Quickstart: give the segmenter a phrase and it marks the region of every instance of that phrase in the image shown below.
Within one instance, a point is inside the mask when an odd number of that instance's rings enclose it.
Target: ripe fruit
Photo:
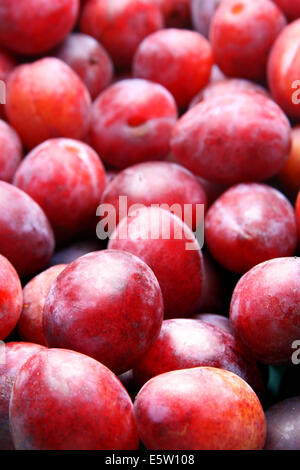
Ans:
[[[118,169],[122,169],[134,164],[150,160],[161,160],[169,153],[171,132],[177,120],[177,110],[175,102],[171,94],[160,85],[145,80],[129,79],[120,81],[106,89],[93,104],[90,134],[90,140],[91,144],[103,159],[105,163]]]
[[[193,25],[195,30],[202,34],[203,36],[208,37],[211,23],[213,17],[217,8],[223,0],[190,0],[192,20]]]
[[[4,256],[0,255],[0,307],[1,314],[0,333],[0,340],[4,340],[12,332],[18,321],[22,310],[23,300],[23,296],[21,283],[17,273],[12,265]]]
[[[300,397],[293,397],[275,404],[266,411],[267,429],[267,436],[264,449],[269,450],[300,450]]]
[[[21,190],[6,182],[0,181],[0,251],[13,265],[20,276],[27,276],[34,275],[45,267],[53,254],[55,242],[52,229],[46,216],[38,204],[29,196]]]
[[[87,0],[83,6],[80,22],[80,30],[85,33],[95,37],[103,45],[110,55],[118,68],[129,68],[135,51],[140,42],[147,36],[153,32],[163,27],[163,19],[161,11],[154,1],[150,0]]]
[[[297,244],[297,229],[293,207],[285,196],[277,190],[266,185],[251,183],[237,185],[227,190],[210,208],[205,219],[205,238],[208,249],[215,259],[228,270],[239,273],[244,273],[257,264],[269,259],[294,255]]]
[[[298,0],[273,0],[284,13],[288,19],[289,20],[291,21],[296,19],[300,17],[300,1]]]
[[[17,375],[10,403],[10,422],[14,445],[16,450],[136,450],[139,442],[132,411],[132,404],[129,396],[119,381],[111,371],[98,362],[84,355],[71,351],[59,349],[42,350],[30,358],[23,366]]]
[[[163,14],[166,27],[185,28],[189,28],[191,25],[190,0],[153,0],[160,8]]]
[[[281,33],[276,40],[272,48],[268,61],[268,84],[273,97],[286,114],[292,119],[299,120],[300,116],[299,95],[300,58],[298,52],[300,45],[300,20],[297,20],[287,26]]]
[[[40,54],[46,52],[53,47],[60,43],[64,38],[73,28],[77,19],[79,10],[79,0],[52,0],[49,2],[38,0],[2,0],[0,14],[0,43],[14,52],[21,54]]]
[[[68,64],[79,76],[89,91],[93,100],[111,83],[113,76],[113,64],[108,54],[99,42],[94,37],[79,33],[71,33],[55,52],[56,57]]]
[[[238,92],[217,96],[201,103],[191,109],[181,117],[174,128],[171,147],[177,161],[198,175],[210,181],[221,184],[230,185],[241,182],[262,181],[275,175],[281,169],[288,157],[291,144],[291,130],[289,122],[283,112],[273,101],[258,93],[248,92]]]
[[[145,207],[129,213],[128,217],[123,218],[111,236],[108,247],[129,252],[141,258],[153,271],[158,280],[163,294],[165,318],[186,317],[196,312],[201,299],[203,280],[203,260],[199,245],[193,233],[188,226],[175,215],[170,212],[158,207]]]
[[[12,342],[1,345],[0,354],[0,450],[13,450],[14,448],[11,435],[9,423],[9,404],[15,379],[20,369],[27,360],[35,353],[41,351],[43,347],[35,344],[20,342]]]
[[[58,59],[47,57],[34,62],[16,67],[7,80],[7,96],[6,111],[8,119],[11,124],[19,134],[25,146],[30,149],[47,139],[55,137],[66,137],[81,139],[86,136],[89,125],[91,100],[88,91],[79,77],[68,65]]]
[[[246,78],[254,80],[261,80],[265,78],[268,56],[271,48],[277,36],[286,25],[286,20],[280,9],[270,0],[223,0],[212,19],[209,35],[215,61],[224,73],[228,76]]]
[[[148,36],[139,46],[135,54],[133,61],[133,73],[135,77],[144,78],[159,83],[168,89],[173,95],[179,107],[187,107],[193,96],[207,84],[209,80],[213,62],[210,44],[206,39],[196,32],[172,28],[159,31]]]
[[[137,396],[134,405],[134,413],[140,437],[147,449],[164,450],[257,450],[262,449],[265,441],[266,427],[264,413],[258,398],[248,384],[236,375],[228,371],[207,367],[197,368],[173,371],[155,377],[145,384]]]
[[[165,205],[166,210],[174,211],[183,221],[189,207],[191,211],[191,220],[185,222],[195,231],[200,221],[197,217],[197,205],[205,206],[206,202],[206,195],[197,177],[181,166],[170,162],[154,162],[150,161],[132,166],[120,172],[106,188],[102,197],[101,203],[105,205],[110,204],[115,207],[117,216],[116,223],[119,224],[120,202],[120,197],[127,197],[126,201],[128,209],[135,204],[142,204],[149,207],[153,204]],[[128,216],[126,212],[123,216]]]
[[[12,180],[17,168],[21,161],[23,155],[23,151],[22,144],[19,137],[13,128],[4,121],[0,119],[0,180],[2,180],[10,183]]]
[[[23,290],[23,295],[24,299],[22,312],[18,322],[18,330],[21,340],[43,345],[46,345],[43,330],[43,311],[46,298],[53,283],[59,274],[64,270],[66,266],[65,264],[61,264],[49,268],[33,278],[29,283],[27,283]]]
[[[159,335],[154,342],[134,368],[134,378],[139,385],[143,385],[147,381],[153,377],[166,372],[203,366],[214,367],[230,371],[241,377],[255,390],[258,395],[264,395],[264,388],[260,372],[254,360],[247,358],[238,345],[232,334],[226,332],[220,328],[196,319],[173,319],[163,321],[161,330]]]
[[[163,304],[161,292],[158,282],[150,268],[138,258],[128,253],[114,250],[107,250],[88,254],[69,264],[52,285],[46,300],[43,315],[44,335],[48,346],[72,349],[90,356],[98,360],[118,374],[129,370],[154,341],[159,332],[163,316]]]
[[[295,340],[299,340],[300,324],[299,304],[300,300],[300,258],[288,257],[269,260],[254,267],[240,279],[234,291],[231,303],[230,318],[234,333],[241,342],[252,354],[260,362],[268,364],[289,364],[293,352],[292,345]]]
[[[290,154],[284,166],[281,171],[278,175],[278,178],[280,185],[283,189],[285,194],[287,195],[294,201],[297,195],[300,188],[300,126],[297,126],[292,129],[292,146]]]
[[[47,140],[32,150],[23,161],[19,167],[14,177],[13,183],[33,198],[41,207],[49,219],[58,242],[67,241],[73,238],[85,229],[95,220],[96,210],[100,202],[102,194],[106,185],[105,170],[99,157],[93,149],[84,143],[76,140],[60,138]]]

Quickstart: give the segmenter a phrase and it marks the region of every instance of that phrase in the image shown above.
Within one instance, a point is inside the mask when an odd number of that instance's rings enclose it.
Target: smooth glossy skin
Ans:
[[[23,308],[18,323],[18,330],[21,340],[39,344],[46,346],[43,329],[43,311],[46,298],[53,283],[59,274],[64,270],[67,265],[66,264],[62,264],[49,268],[33,278],[29,283],[27,283],[23,290]]]
[[[191,23],[190,0],[153,0],[160,8],[163,14],[164,18],[165,26],[167,27],[171,27],[187,29],[191,27]]]
[[[0,119],[0,180],[2,180],[11,183],[16,170],[20,163],[23,155],[23,150],[21,141],[18,135],[13,128],[4,121]]]
[[[33,198],[41,207],[49,219],[54,231],[57,242],[72,240],[77,235],[85,229],[94,221],[97,208],[106,185],[105,169],[97,153],[90,147],[84,143],[76,140],[59,138],[47,140],[34,149],[28,154],[19,167],[14,177],[13,183]]]
[[[147,79],[161,84],[171,92],[180,108],[186,108],[191,100],[209,81],[213,60],[210,45],[206,39],[198,33],[193,31],[171,28],[159,31],[148,36],[140,45],[137,50],[133,60],[133,73],[135,77]]]
[[[257,397],[249,385],[239,377],[227,371],[208,367],[198,367],[198,368],[168,372],[152,379],[146,383],[139,393],[134,403],[134,413],[140,437],[147,449],[154,450],[261,450],[265,442],[266,426],[263,410]]]
[[[99,154],[106,164],[118,169],[122,169],[134,164],[150,160],[161,160],[167,155],[170,149],[170,143],[171,133],[177,120],[177,107],[172,95],[160,85],[145,80],[133,79],[120,81],[106,89],[93,104],[90,134],[90,140],[91,144]]]
[[[260,93],[265,96],[269,97],[268,91],[260,85],[249,80],[244,79],[240,78],[230,78],[228,79],[220,80],[209,84],[194,97],[189,106],[189,110],[190,109],[201,102],[220,95],[230,92],[230,93],[240,91],[250,91]]]
[[[164,320],[162,326],[159,336],[139,362],[134,368],[134,378],[139,385],[142,385],[151,378],[160,374],[174,370],[186,369],[196,367],[214,367],[227,370],[232,372],[243,378],[261,397],[264,393],[264,386],[260,372],[254,360],[249,358],[242,352],[232,334],[226,332],[218,327],[196,319],[172,319],[170,320]]]
[[[19,134],[25,147],[31,149],[45,140],[55,137],[67,137],[77,139],[83,139],[86,135],[89,127],[90,117],[91,98],[85,86],[79,77],[67,64],[56,58],[47,57],[34,62],[16,67],[7,80],[7,100],[5,109],[9,121]]]
[[[103,45],[110,55],[118,68],[129,68],[136,49],[141,41],[150,34],[162,28],[164,24],[162,13],[153,0],[87,0],[83,6],[80,22],[80,31],[96,38]]]
[[[238,92],[217,96],[201,103],[190,110],[181,117],[174,128],[171,144],[171,148],[178,162],[203,178],[216,183],[227,185],[243,182],[266,180],[280,171],[288,157],[291,145],[291,127],[286,117],[280,108],[273,101],[258,93],[248,92]]]
[[[212,20],[209,35],[215,62],[227,76],[246,78],[254,80],[260,80],[265,79],[268,56],[271,48],[276,38],[282,30],[287,24],[285,17],[279,8],[270,0],[223,0],[220,6],[217,10]]]
[[[297,126],[292,129],[292,146],[290,154],[284,166],[278,176],[279,183],[283,190],[285,194],[289,196],[293,202],[295,200],[297,195],[300,188],[300,126]]]
[[[0,251],[13,265],[21,277],[33,275],[40,271],[46,266],[54,251],[55,242],[53,232],[49,222],[45,214],[38,204],[29,196],[21,190],[10,184],[0,180]]]
[[[9,424],[9,404],[13,386],[17,375],[20,369],[27,360],[34,354],[42,350],[42,346],[36,344],[20,342],[12,342],[1,345],[0,352],[0,433],[0,450],[14,450]]]
[[[0,255],[0,321],[0,340],[6,339],[15,327],[21,314],[23,302],[23,296],[21,283],[18,275],[11,263],[4,256]]]
[[[10,405],[10,421],[15,449],[20,450],[137,450],[139,441],[133,416],[131,400],[123,386],[111,371],[98,362],[82,354],[62,349],[52,349],[42,351],[32,356],[21,369],[16,379]]]
[[[190,0],[191,14],[192,18],[192,22],[194,29],[204,36],[208,38],[211,21],[216,10],[222,1],[223,0]]]
[[[93,37],[80,33],[72,33],[67,37],[63,43],[55,52],[56,57],[57,57],[66,63],[77,73],[84,83],[89,91],[92,99],[94,99],[112,82],[114,70],[113,69],[113,64],[111,59],[101,44]]]
[[[267,429],[267,436],[264,450],[300,450],[300,397],[295,397],[280,402],[274,405],[266,411]]]
[[[298,52],[300,47],[300,19],[288,25],[281,33],[276,40],[269,56],[268,63],[268,84],[273,97],[287,115],[292,119],[299,120],[300,116],[299,95],[299,87],[298,83],[300,72],[300,56]]]
[[[298,0],[273,0],[283,12],[290,21],[298,19],[300,16],[300,1]]]
[[[117,249],[129,252],[141,258],[153,271],[158,280],[162,291],[164,302],[164,318],[187,317],[196,312],[201,299],[203,280],[203,260],[201,251],[194,235],[187,225],[182,222],[179,218],[170,212],[160,208],[146,207],[132,212],[120,222],[110,239],[108,247],[112,249]]]
[[[230,318],[234,333],[243,346],[249,350],[256,359],[265,364],[277,365],[290,363],[293,351],[292,345],[295,340],[299,340],[300,318],[299,310],[300,292],[299,284],[300,274],[300,258],[289,257],[269,260],[254,267],[240,279],[234,291],[231,303]]]
[[[64,38],[74,27],[79,13],[79,0],[51,0],[50,2],[41,0],[2,0],[0,14],[0,43],[16,53],[33,55],[44,53],[61,42]]]
[[[56,347],[72,349],[88,355],[98,360],[118,374],[129,370],[150,346],[158,334],[160,329],[163,317],[163,304],[161,291],[157,280],[150,268],[138,258],[130,254],[114,250],[106,250],[86,255],[73,262],[61,273],[53,284],[46,300],[43,315],[44,334],[49,347]]]
[[[194,231],[200,222],[197,218],[197,205],[203,205],[203,213],[204,213],[206,202],[206,195],[197,177],[181,166],[174,163],[165,162],[146,162],[132,166],[120,172],[106,188],[103,194],[101,204],[111,204],[116,208],[117,224],[119,223],[120,201],[120,197],[127,197],[127,203],[128,209],[134,204],[142,204],[149,207],[153,204],[165,205],[166,210],[178,209],[177,214],[183,221],[185,213],[190,207],[191,213],[191,220],[186,222]]]
[[[297,228],[293,207],[285,196],[274,188],[261,184],[251,183],[237,185],[227,190],[210,208],[205,219],[205,235],[206,245],[212,255],[222,266],[231,271],[239,273],[244,273],[256,265],[269,259],[290,256],[294,255],[297,244]]]
[[[225,282],[226,282],[224,278],[225,274],[220,267],[214,261],[210,256],[210,255],[205,252],[203,254],[203,282],[200,301],[198,305],[198,312],[220,312],[226,310],[227,298],[227,291]]]
[[[6,83],[8,76],[15,67],[16,67],[17,63],[15,59],[3,49],[1,47],[0,50],[0,80],[4,81]],[[0,103],[0,118],[5,118],[5,108],[4,104]]]
[[[203,314],[197,314],[192,318],[210,324],[219,328],[223,330],[228,333],[232,334],[232,329],[231,327],[229,318],[226,317],[218,314],[205,313]]]

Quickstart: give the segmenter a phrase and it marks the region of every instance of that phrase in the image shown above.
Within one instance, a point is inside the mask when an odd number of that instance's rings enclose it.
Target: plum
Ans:
[[[0,297],[1,301],[0,316],[1,320],[0,327],[0,340],[6,339],[15,327],[21,314],[23,303],[23,296],[21,283],[18,275],[12,264],[4,256],[0,255]]]
[[[106,185],[105,171],[102,163],[97,153],[85,143],[72,139],[59,138],[47,140],[32,150],[25,158],[17,170],[13,180],[14,185],[18,187],[28,194],[41,206],[48,218],[53,228],[57,242],[67,242],[80,233],[95,220],[97,208]]]
[[[259,93],[244,91],[216,96],[197,105],[191,109],[181,117],[175,126],[171,142],[171,149],[175,156],[176,161],[189,169],[203,178],[218,184],[231,185],[237,183],[253,181],[262,181],[272,177],[281,170],[289,155],[291,144],[291,127],[287,118],[278,105],[268,98]]]
[[[186,369],[168,372],[155,377],[146,383],[137,395],[134,404],[134,413],[140,438],[146,447],[151,450],[259,450],[263,448],[265,440],[266,430],[265,416],[261,405],[256,395],[251,388],[243,379],[228,371],[210,367],[198,367],[191,369]]]
[[[7,80],[6,112],[8,120],[19,134],[25,147],[31,149],[45,140],[55,137],[67,137],[75,139],[83,139],[87,134],[90,120],[91,100],[89,93],[79,76],[64,62],[54,57],[46,57],[31,63],[20,65],[13,70]]]
[[[133,61],[133,73],[135,77],[146,79],[159,83],[168,89],[173,95],[179,107],[182,108],[187,107],[191,100],[209,81],[213,61],[211,49],[209,42],[202,36],[198,33],[193,31],[171,28],[153,33],[143,40],[136,51]]]
[[[16,377],[20,369],[27,360],[34,354],[42,350],[42,346],[28,342],[9,342],[2,346],[1,347],[0,376],[0,450],[14,450],[9,424],[9,404],[13,386]]]
[[[39,205],[28,195],[20,189],[4,181],[0,181],[0,251],[13,265],[20,276],[24,277],[36,274],[46,266],[54,252],[55,242],[53,231],[45,214]]]
[[[197,205],[203,205],[203,211],[205,210],[206,196],[199,180],[190,172],[183,167],[174,163],[164,161],[162,162],[155,162],[151,161],[131,166],[120,172],[106,188],[101,199],[101,203],[105,205],[110,204],[115,207],[117,217],[116,222],[119,223],[121,199],[125,197],[128,208],[135,204],[142,204],[146,206],[150,206],[154,204],[164,205],[167,210],[176,209],[179,204],[182,218],[184,219],[184,214],[185,206],[190,205],[192,212],[192,222],[190,228],[196,231],[197,225]],[[124,216],[128,216],[127,212]]]
[[[0,119],[0,180],[5,181],[11,183],[14,175],[21,161],[23,154],[23,150],[21,141],[18,135],[13,128],[4,121]]]
[[[46,349],[35,354],[28,359],[20,370],[16,378],[10,402],[10,423],[14,445],[17,450],[137,450],[139,442],[130,398],[121,383],[111,371],[95,360],[77,352],[61,349]]]
[[[60,264],[47,269],[36,276],[28,283],[26,285],[23,290],[23,308],[17,325],[19,334],[22,340],[37,344],[46,345],[43,330],[43,310],[46,298],[53,283],[59,274],[64,270],[67,265],[63,264]]]
[[[55,56],[66,63],[77,73],[84,83],[89,91],[92,99],[94,99],[112,82],[113,76],[113,63],[109,56],[101,44],[93,37],[80,33],[71,33],[55,52]]]
[[[223,0],[212,19],[209,35],[215,62],[227,76],[246,78],[253,80],[263,80],[266,75],[266,70],[269,53],[274,42],[279,34],[287,24],[285,17],[279,8],[270,0]]]
[[[266,411],[267,431],[266,443],[264,449],[267,450],[300,450],[300,397],[293,397],[295,398],[290,398],[275,404]]]
[[[45,302],[43,314],[43,325],[46,344],[50,347],[57,347],[75,350],[97,359],[116,373],[119,374],[130,369],[152,344],[159,332],[163,317],[163,303],[161,291],[157,280],[150,268],[141,260],[132,254],[114,250],[106,250],[85,255],[68,265],[53,283]]]
[[[199,244],[193,233],[187,225],[174,214],[159,207],[145,207],[137,210],[132,210],[127,217],[123,218],[111,236],[108,247],[112,249],[124,250],[137,256],[150,266],[157,278],[162,291],[164,303],[164,318],[187,317],[196,312],[201,299],[203,280],[203,259]]]
[[[284,195],[270,186],[254,183],[236,185],[229,189],[210,207],[205,219],[205,238],[208,249],[215,259],[228,270],[239,273],[244,273],[261,262],[274,258],[292,256],[296,250],[297,242],[297,229],[293,207]]]
[[[14,52],[21,54],[27,54],[31,55],[44,53],[61,42],[68,33],[72,30],[76,23],[79,11],[79,0],[53,0],[49,1],[37,0],[2,0],[0,12],[0,43]]]
[[[80,22],[80,31],[96,38],[103,45],[110,55],[115,63],[116,67],[125,69],[130,67],[133,55],[140,42],[151,33],[162,28],[164,23],[162,13],[153,0],[87,0],[83,6]]]
[[[300,294],[300,258],[294,257],[271,259],[254,267],[243,276],[236,285],[231,301],[230,314],[230,319],[234,334],[244,347],[258,360],[264,364],[278,365],[290,363],[293,352],[293,342],[299,339],[300,329],[300,314],[299,310]]]
[[[169,153],[171,133],[178,117],[176,104],[172,96],[164,87],[146,80],[132,79],[124,79],[112,85],[99,95],[93,105],[90,132],[90,140],[91,144],[107,165],[118,169],[122,169],[134,164],[150,160],[161,160]]]
[[[163,321],[160,333],[156,340],[135,366],[133,372],[135,380],[139,385],[143,385],[147,381],[153,377],[166,372],[203,366],[220,368],[230,371],[241,377],[254,389],[258,396],[263,397],[264,393],[264,387],[261,375],[257,365],[253,359],[246,356],[241,349],[232,335],[216,326],[196,319],[172,319]]]

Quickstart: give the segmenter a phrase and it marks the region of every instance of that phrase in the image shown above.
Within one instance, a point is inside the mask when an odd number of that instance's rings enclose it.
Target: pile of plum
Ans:
[[[300,0],[0,0],[0,164],[0,449],[35,450],[227,450],[300,449],[300,256],[300,121]]]

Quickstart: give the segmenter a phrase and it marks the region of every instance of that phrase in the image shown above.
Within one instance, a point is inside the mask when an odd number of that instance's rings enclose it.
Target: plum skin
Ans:
[[[67,265],[65,264],[61,264],[49,268],[36,276],[26,284],[23,290],[23,308],[17,325],[19,334],[22,340],[46,346],[43,330],[43,310],[46,298],[54,281]]]
[[[150,206],[130,212],[128,216],[122,219],[110,238],[108,248],[127,251],[137,256],[150,266],[158,280],[162,291],[164,303],[164,318],[187,317],[195,313],[201,300],[203,281],[203,257],[198,243],[193,233],[187,225],[174,214],[159,207]],[[165,228],[170,231],[165,235]],[[126,229],[126,236],[122,235]]]
[[[294,210],[287,198],[277,190],[267,185],[253,183],[249,184],[240,184],[232,187],[222,194],[210,208],[206,215],[205,222],[205,237],[208,249],[212,255],[222,266],[231,271],[239,273],[244,273],[261,262],[274,258],[292,256],[296,250],[297,240],[297,231]]]
[[[286,257],[269,260],[259,264],[246,273],[238,282],[233,293],[230,309],[230,319],[234,334],[241,343],[256,359],[265,364],[281,365],[290,363],[293,351],[292,346],[293,342],[299,339],[300,323],[299,307],[300,295],[299,283],[300,269],[300,258],[294,257]]]
[[[146,383],[137,395],[134,404],[134,414],[139,434],[146,448],[152,450],[262,450],[265,441],[266,427],[264,414],[260,402],[250,386],[239,377],[227,371],[209,367],[197,367],[195,368],[168,372],[155,377]]]
[[[42,346],[28,342],[11,342],[5,344],[3,351],[1,348],[1,356],[5,354],[5,364],[0,363],[0,450],[12,450],[14,449],[9,423],[9,404],[15,379],[20,369],[27,359],[37,352],[42,350]]]
[[[134,79],[127,79],[114,84],[109,87],[100,94],[93,104],[91,113],[90,140],[92,146],[99,154],[106,164],[117,169],[123,169],[131,165],[150,160],[161,160],[167,155],[170,149],[170,143],[171,133],[177,120],[178,113],[175,101],[172,96],[164,87],[146,80]]]
[[[7,92],[5,109],[8,120],[18,133],[25,147],[30,150],[45,140],[56,137],[67,137],[75,139],[84,139],[88,132],[90,120],[91,100],[88,90],[78,75],[65,62],[53,57],[46,57],[31,63],[20,65],[13,70],[7,80]]]
[[[65,243],[75,237],[87,228],[96,218],[96,211],[106,184],[105,169],[98,154],[88,145],[73,139],[60,138],[47,140],[32,150],[21,163],[14,176],[13,184],[28,194],[41,206],[48,218],[54,231],[57,243]]]
[[[14,445],[16,450],[137,450],[139,441],[132,411],[132,403],[129,396],[115,375],[103,365],[95,360],[77,352],[61,349],[47,349],[33,355],[22,367],[17,376],[10,402],[10,422]]]
[[[81,257],[69,264],[53,283],[46,300],[43,313],[43,324],[45,340],[49,347],[58,347],[75,350],[97,359],[116,373],[120,374],[130,369],[156,338],[159,332],[163,317],[163,301],[161,291],[157,280],[150,268],[141,260],[131,254],[115,250],[105,250],[98,252],[94,252]]]
[[[0,256],[0,309],[1,313],[0,334],[0,340],[6,339],[15,327],[21,314],[23,303],[23,295],[21,283],[18,275],[15,269],[8,259],[1,255]]]
[[[142,385],[153,377],[166,372],[203,366],[224,369],[236,374],[245,380],[262,399],[264,395],[264,387],[261,375],[256,363],[253,359],[246,356],[240,348],[234,337],[230,333],[220,330],[220,328],[196,319],[172,319],[163,321],[160,333],[152,345],[133,369],[134,379],[138,385]]]
[[[228,93],[216,96],[200,103],[191,109],[180,118],[174,128],[171,143],[171,149],[175,156],[176,161],[203,178],[218,184],[231,185],[242,182],[261,181],[270,178],[280,171],[287,159],[291,148],[291,126],[286,116],[276,103],[259,93],[246,91],[235,93]]]
[[[40,54],[46,52],[61,42],[73,28],[77,19],[80,5],[79,0],[52,0],[48,2],[37,0],[2,0],[1,4],[0,19],[0,43],[16,53],[30,55]]]

